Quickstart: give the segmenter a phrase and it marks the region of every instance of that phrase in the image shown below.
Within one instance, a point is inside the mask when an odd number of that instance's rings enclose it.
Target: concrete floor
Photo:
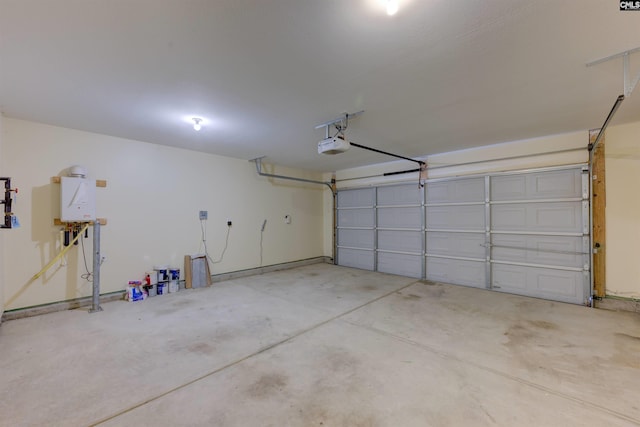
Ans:
[[[609,426],[640,425],[640,315],[591,309],[570,305],[321,264],[213,284],[211,288],[185,291],[137,303],[115,302],[104,304],[104,312],[90,315],[82,309],[7,322],[0,327],[0,425],[5,426],[144,426],[564,426]]]

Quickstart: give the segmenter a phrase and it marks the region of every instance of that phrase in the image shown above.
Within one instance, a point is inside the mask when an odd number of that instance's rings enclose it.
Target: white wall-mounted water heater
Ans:
[[[66,222],[86,222],[95,221],[96,217],[96,181],[92,180],[86,179],[86,169],[78,166],[74,166],[69,169],[69,177],[61,177],[61,221]]]

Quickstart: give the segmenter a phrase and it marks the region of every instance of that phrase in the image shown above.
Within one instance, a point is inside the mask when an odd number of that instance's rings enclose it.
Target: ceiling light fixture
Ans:
[[[202,127],[201,125],[202,119],[203,118],[199,118],[193,117],[195,118],[192,118],[193,123],[193,127],[195,131],[200,131]]]
[[[398,0],[386,0],[385,4],[386,6],[386,11],[387,15],[391,16],[395,15],[398,11],[399,7],[398,2]]]

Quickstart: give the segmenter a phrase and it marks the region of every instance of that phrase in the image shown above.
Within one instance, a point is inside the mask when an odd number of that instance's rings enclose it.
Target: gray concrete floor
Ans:
[[[138,303],[116,302],[104,304],[105,311],[90,315],[83,309],[6,322],[0,328],[0,426],[85,426],[463,426],[609,426],[640,425],[640,314],[599,310],[462,287],[416,281],[408,278],[318,264],[295,269],[217,283],[213,287],[157,297]]]

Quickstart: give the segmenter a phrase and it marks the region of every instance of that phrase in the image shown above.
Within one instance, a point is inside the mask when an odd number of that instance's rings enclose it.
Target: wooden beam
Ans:
[[[61,218],[54,218],[54,225],[59,226],[67,224],[67,222],[64,222],[59,219]],[[102,226],[107,225],[107,219],[105,218],[97,218],[97,220]],[[88,224],[92,225],[92,223],[90,223]]]
[[[192,287],[192,259],[190,255],[185,255],[184,260],[185,285],[186,290],[187,289],[191,289]]]
[[[101,188],[107,187],[107,181],[105,180],[96,180],[96,187],[103,187]],[[51,183],[58,184],[60,184],[61,180],[61,177],[59,176],[53,176],[55,177],[51,177]]]
[[[591,176],[592,182],[593,201],[592,210],[592,231],[594,250],[592,270],[594,281],[594,293],[596,297],[605,297],[606,293],[606,218],[605,214],[606,208],[605,163],[605,138],[604,134],[596,150],[592,154]],[[591,130],[589,137],[589,142],[593,144],[598,134],[599,130]]]

